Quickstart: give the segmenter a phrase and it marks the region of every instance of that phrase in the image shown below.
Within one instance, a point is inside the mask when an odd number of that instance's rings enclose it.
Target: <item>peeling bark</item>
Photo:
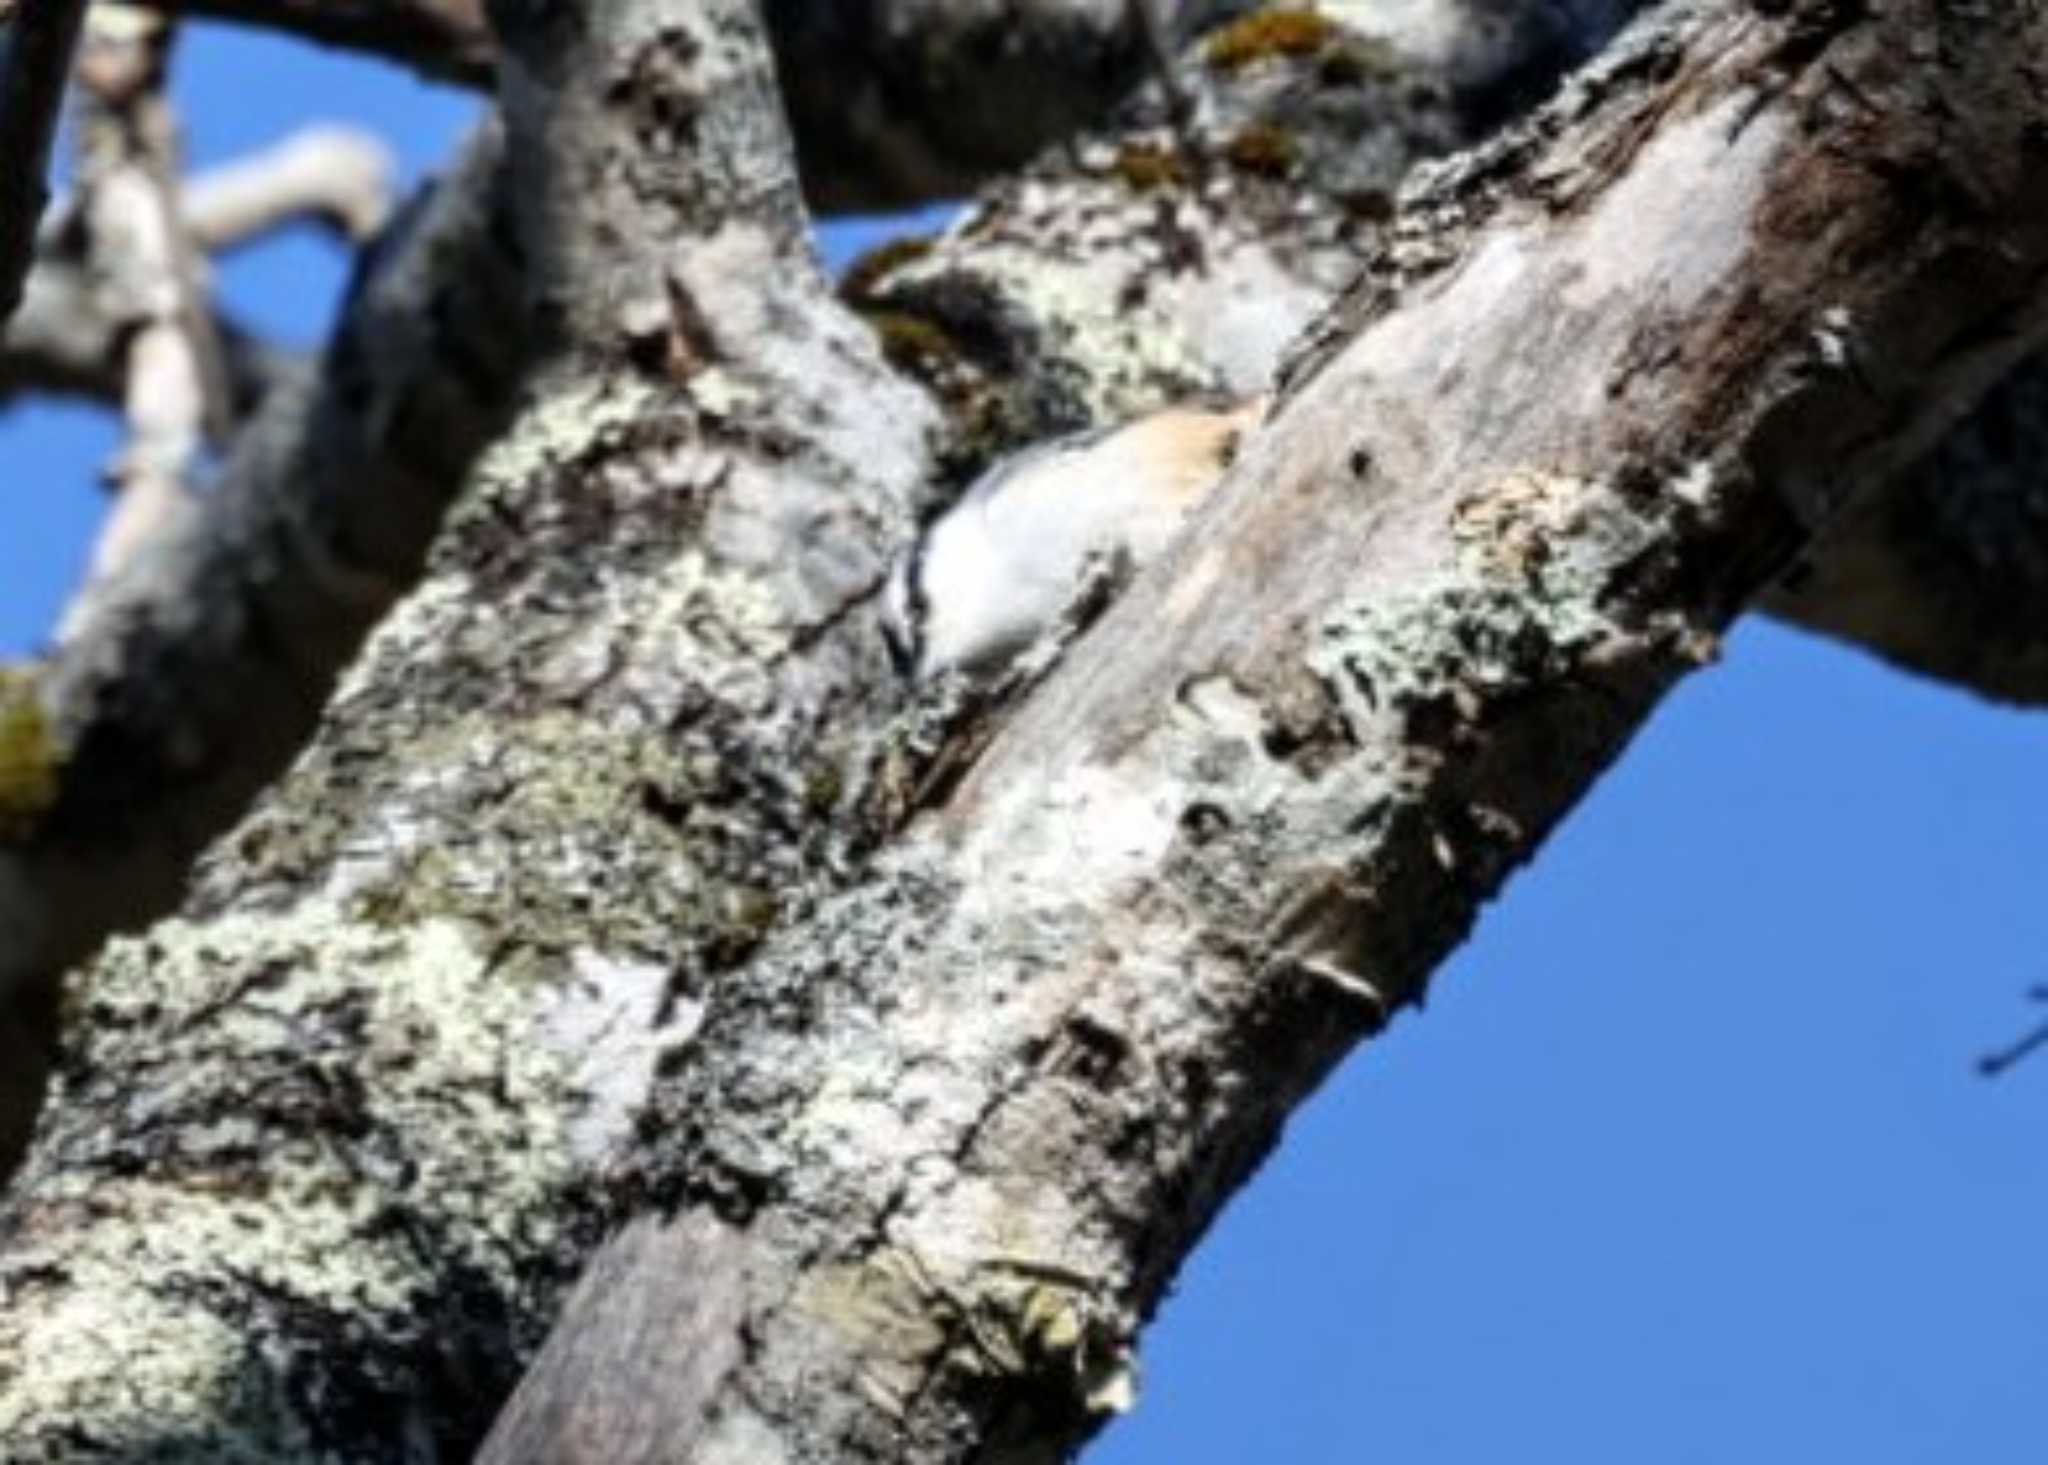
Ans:
[[[870,884],[824,905],[714,995],[653,1127],[688,1140],[679,1163],[653,1162],[687,1229],[716,1214],[747,1240],[747,1352],[713,1388],[663,1388],[659,1421],[580,1410],[568,1382],[614,1299],[659,1286],[681,1259],[658,1250],[577,1296],[484,1460],[558,1459],[593,1438],[606,1460],[662,1459],[662,1432],[719,1420],[688,1459],[1060,1459],[1114,1397],[1122,1360],[1181,1257],[1330,1062],[1420,996],[1432,965],[1674,681],[1711,655],[1717,630],[1834,508],[1840,486],[1893,472],[2043,329],[2044,153],[2027,139],[2028,75],[2048,37],[2038,18],[1957,18],[1924,4],[1869,18],[1814,5],[1765,25],[1728,9],[1681,5],[1531,127],[1436,175],[1398,220],[1373,270],[1292,366],[1277,413],[1163,573],[1144,579],[1019,712]]]

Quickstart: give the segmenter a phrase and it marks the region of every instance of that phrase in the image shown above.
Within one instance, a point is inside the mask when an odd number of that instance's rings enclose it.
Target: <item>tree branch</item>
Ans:
[[[322,44],[368,53],[401,63],[429,77],[476,87],[488,87],[496,60],[496,47],[481,0],[181,0],[167,8],[183,13],[285,31]]]
[[[2048,327],[2048,160],[2027,140],[2041,120],[2029,77],[2048,55],[2048,23],[1922,3],[1865,15],[1813,4],[1764,23],[1741,6],[1678,5],[1531,128],[1435,176],[1396,223],[1372,270],[1289,371],[1281,404],[1175,559],[1110,611],[866,887],[824,903],[713,994],[647,1123],[684,1150],[652,1155],[648,1185],[679,1201],[678,1232],[723,1226],[721,1271],[749,1278],[743,1351],[717,1380],[675,1386],[674,1360],[718,1345],[722,1322],[587,1403],[568,1389],[615,1306],[696,1275],[689,1246],[645,1247],[577,1295],[482,1460],[662,1459],[802,1458],[1061,1458],[1117,1399],[1132,1339],[1191,1243],[1332,1061],[1410,1002],[1483,901],[1623,745],[1660,693],[1711,654],[1716,633],[1856,481],[1882,481]],[[625,1416],[601,1412],[610,1390],[665,1405]]]
[[[1123,1394],[1130,1339],[1184,1251],[1326,1064],[1420,990],[1430,964],[1745,598],[1828,512],[1837,472],[1881,473],[2040,330],[2042,164],[2025,147],[2048,36],[2028,12],[1673,5],[1611,65],[1495,149],[1437,172],[1380,240],[1372,273],[1292,370],[1282,404],[1175,561],[1135,588],[1005,725],[942,699],[895,736],[871,602],[923,478],[929,414],[890,381],[792,243],[790,173],[747,8],[517,7],[525,66],[506,82],[528,188],[519,217],[554,348],[513,433],[477,473],[421,587],[375,637],[304,758],[203,870],[183,918],[109,950],[83,982],[64,1090],[0,1225],[0,1403],[20,1450],[305,1454],[461,1453],[478,1437],[595,1239],[659,1205],[675,1219],[628,1249],[704,1267],[687,1370],[668,1357],[630,1438],[546,1393],[511,1417],[595,1435],[618,1461],[666,1422],[699,1460],[1057,1454]],[[934,809],[913,808],[933,731],[993,740]],[[92,1370],[73,1369],[80,1318],[96,1321]],[[571,1352],[598,1310],[577,1308],[561,1330]]]
[[[46,1031],[62,974],[114,931],[143,925],[175,904],[198,849],[221,833],[301,746],[343,666],[384,609],[416,576],[430,536],[473,457],[502,425],[525,350],[518,257],[508,253],[507,192],[496,129],[488,127],[364,260],[317,380],[278,383],[238,441],[201,513],[142,547],[32,681],[16,678],[2,701],[40,729],[35,778],[0,785],[0,993],[28,1036],[0,1034],[34,1056],[6,1066],[10,1085],[0,1095],[0,1172],[9,1168],[35,1114],[48,1059],[32,1035]]]
[[[180,195],[181,219],[197,246],[212,253],[232,248],[297,221],[310,220],[331,228],[350,244],[365,244],[386,224],[392,211],[394,161],[388,147],[374,134],[348,127],[313,125],[298,130],[271,146],[185,180]]]
[[[84,0],[7,0],[0,4],[0,335],[18,306],[38,223],[49,196],[47,173],[56,121],[84,11]]]
[[[189,475],[205,439],[225,440],[234,413],[197,250],[182,225],[175,181],[179,171],[177,128],[162,88],[175,31],[162,14],[122,4],[100,3],[88,17],[78,70],[83,100],[79,116],[79,211],[88,250],[88,269],[113,302],[119,331],[127,441],[106,475],[117,497],[98,537],[86,577],[59,629],[60,641],[91,616],[94,601],[149,539],[172,533],[195,509]]]
[[[1012,0],[1004,5],[960,4],[950,0],[764,0],[807,199],[821,213],[886,210],[963,196],[1103,115],[1145,77],[1154,54],[1130,0]],[[1438,0],[1422,7],[1327,6],[1349,26],[1456,78],[1459,88],[1497,120],[1504,104],[1539,95],[1547,81],[1597,47],[1637,0],[1518,0],[1473,14],[1468,0]],[[483,86],[495,58],[487,20],[476,0],[177,0],[170,8],[288,30],[316,40],[382,55],[442,78]],[[1176,46],[1246,5],[1237,0],[1146,0],[1158,4],[1161,36]]]
[[[389,217],[392,205],[389,153],[374,136],[349,129],[310,126],[269,148],[184,180],[178,196],[183,228],[196,246],[212,253],[239,246],[272,230],[305,220],[335,228],[356,245],[365,244]],[[76,198],[61,201],[38,232],[34,259],[20,309],[0,344],[0,402],[28,390],[76,395],[117,403],[126,385],[121,354],[132,323],[121,291],[89,258],[93,240]],[[211,330],[220,345],[232,419],[238,428],[273,385],[308,365],[299,355],[270,346],[217,312]]]

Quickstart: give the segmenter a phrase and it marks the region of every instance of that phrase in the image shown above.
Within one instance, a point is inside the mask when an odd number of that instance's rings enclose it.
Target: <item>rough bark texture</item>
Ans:
[[[2041,333],[2048,166],[2031,78],[2048,65],[2048,21],[2011,7],[1674,4],[1528,126],[1430,176],[1365,247],[1371,266],[1291,361],[1274,414],[1181,547],[1008,709],[954,686],[899,717],[871,620],[875,588],[930,478],[931,405],[886,372],[873,335],[828,296],[810,261],[763,37],[742,0],[505,6],[514,211],[544,348],[516,423],[476,472],[417,590],[370,641],[302,760],[205,865],[183,916],[109,949],[80,982],[62,1091],[0,1222],[0,1431],[23,1458],[449,1459],[480,1438],[582,1264],[598,1261],[488,1459],[894,1460],[1057,1459],[1126,1395],[1134,1334],[1195,1237],[1329,1063],[1420,993],[1434,959],[1748,597],[1838,509],[1842,487],[1890,473]]]
[[[0,769],[0,814],[8,817],[0,929],[43,931],[49,910],[65,911],[60,939],[22,943],[0,978],[48,991],[58,971],[107,932],[159,913],[174,896],[189,856],[228,824],[307,730],[318,691],[410,574],[426,534],[519,364],[518,313],[506,303],[502,232],[465,234],[496,210],[470,200],[480,170],[465,169],[424,208],[458,222],[416,235],[408,218],[373,258],[310,392],[280,396],[234,457],[225,492],[204,495],[199,517],[94,600],[120,610],[74,638],[39,694],[12,699],[58,735],[30,740],[21,778]],[[1557,55],[1561,21],[1531,21],[1494,32],[1475,50],[1416,37],[1440,62],[1417,61],[1323,19],[1281,11],[1224,28],[1181,58],[1176,89],[1192,107],[1171,127],[1156,100],[1138,102],[1106,133],[1061,150],[985,199],[974,221],[929,250],[895,247],[860,265],[846,289],[893,361],[926,379],[950,411],[943,451],[952,479],[1015,443],[1158,406],[1199,387],[1250,390],[1269,379],[1284,344],[1354,269],[1357,243],[1412,160],[1475,136],[1499,98],[1495,80]],[[72,360],[100,339],[117,387],[121,312],[91,289],[92,240],[67,226],[32,281],[31,303],[77,289],[109,325],[103,334],[78,323],[59,335]],[[330,499],[348,505],[310,575],[243,572],[278,526],[328,524]],[[302,620],[248,613],[281,583],[312,596],[312,635],[284,630],[288,655],[274,655],[263,627]],[[170,817],[97,821],[83,842],[61,808],[94,807],[96,788],[118,788],[122,812],[170,811]],[[243,398],[269,359],[230,331],[228,359]],[[185,199],[189,224],[200,232],[236,210],[201,205],[224,190],[202,177]],[[17,1097],[0,1112],[0,1130],[20,1133],[28,1117]],[[352,541],[383,535],[370,563]]]
[[[474,455],[503,424],[523,353],[517,257],[511,250],[497,136],[487,130],[454,173],[423,199],[381,252],[369,259],[317,380],[279,383],[244,431],[201,512],[150,544],[80,612],[63,648],[44,666],[0,680],[0,724],[9,730],[0,770],[0,989],[23,1029],[0,1036],[11,1051],[0,1086],[0,1170],[9,1167],[33,1117],[45,1066],[41,1041],[61,976],[113,930],[134,929],[174,906],[199,849],[226,828],[301,747],[348,655],[418,571],[430,535]]]
[[[688,1460],[1058,1458],[1118,1396],[1127,1348],[1183,1253],[1329,1062],[1411,1000],[1480,902],[1623,742],[1659,691],[1710,653],[1717,628],[1832,508],[1838,484],[1891,473],[2042,328],[2044,155],[2023,117],[2048,30],[2037,18],[1943,16],[1931,6],[1889,8],[1882,22],[1810,7],[1770,25],[1685,7],[1524,133],[1435,177],[1398,220],[1374,269],[1290,372],[1276,416],[1169,566],[1117,605],[862,889],[828,902],[716,993],[656,1110],[688,1144],[655,1185],[680,1200],[679,1233],[714,1228],[751,1281],[742,1354],[715,1384],[663,1379],[660,1418],[580,1407],[575,1382],[620,1300],[660,1286],[704,1286],[694,1245],[629,1242],[635,1261],[581,1292],[483,1459],[667,1459],[664,1438],[688,1438]]]
[[[1180,61],[1175,90],[1190,103],[1176,127],[1155,95],[988,193],[967,222],[936,241],[906,242],[861,263],[845,289],[894,362],[934,387],[952,418],[942,452],[953,480],[1018,442],[1146,409],[1198,389],[1250,390],[1267,379],[1284,345],[1344,280],[1411,161],[1476,138],[1507,99],[1536,87],[1613,21],[1615,6],[1443,2],[1366,14],[1368,31],[1288,10],[1253,16],[1200,40]],[[405,286],[384,309],[352,312],[316,383],[279,398],[188,536],[149,559],[130,594],[158,607],[140,619],[150,654],[73,652],[46,686],[88,678],[94,707],[122,710],[123,738],[89,736],[90,718],[64,712],[65,735],[121,759],[117,773],[55,738],[26,737],[0,766],[0,833],[16,845],[0,888],[0,929],[38,929],[52,907],[67,911],[64,942],[19,950],[2,981],[25,969],[51,978],[50,951],[84,952],[119,919],[137,920],[173,898],[186,856],[220,831],[310,726],[311,697],[417,563],[420,540],[451,487],[453,468],[421,492],[421,453],[459,467],[518,356],[489,283],[503,271],[458,247],[403,250]],[[2042,389],[2018,384],[1957,431],[1935,469],[1905,477],[1885,499],[1866,494],[1767,603],[1779,613],[1853,639],[1907,664],[2016,701],[2048,699],[2048,662],[2033,611],[2048,595],[2032,433]],[[99,281],[75,210],[45,230],[26,305],[0,355],[0,393],[26,385],[118,396],[127,317]],[[287,658],[263,651],[250,616],[238,545],[264,542],[241,506],[262,502],[273,522],[323,523],[333,483],[346,482],[353,533],[393,534],[370,576],[342,575],[345,633],[291,636]],[[188,772],[247,737],[242,704],[211,689],[275,684],[281,660],[297,664],[292,716],[264,718],[266,754],[224,781],[237,796],[192,801]],[[119,787],[136,809],[178,808],[177,818],[101,826],[86,858],[49,859],[43,845],[70,837],[40,817],[64,783]],[[300,365],[218,322],[232,406],[239,419]],[[358,161],[314,189],[266,190],[363,225],[377,203]],[[196,238],[223,224],[217,180],[196,179],[185,203]],[[31,722],[48,723],[46,699],[14,684],[6,697]],[[325,469],[301,474],[294,439],[310,423]],[[161,681],[177,667],[209,667],[198,688]],[[342,542],[320,549],[322,563],[347,568],[357,553]],[[88,868],[104,876],[105,891],[64,882]],[[451,400],[386,387],[430,381]],[[19,1104],[4,1104],[0,1131],[21,1128]],[[285,148],[273,169],[289,175],[304,152]],[[363,371],[381,382],[361,410]],[[235,723],[224,740],[206,718]]]

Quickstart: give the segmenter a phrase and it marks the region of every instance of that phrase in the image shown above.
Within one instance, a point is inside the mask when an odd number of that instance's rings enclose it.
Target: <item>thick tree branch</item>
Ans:
[[[144,546],[34,680],[7,685],[8,705],[40,727],[39,779],[0,784],[0,990],[30,1034],[42,1032],[62,974],[112,931],[141,925],[175,903],[197,850],[229,825],[301,745],[343,665],[393,598],[414,580],[431,534],[471,459],[502,425],[525,349],[518,257],[511,252],[498,135],[488,128],[365,261],[317,380],[279,384],[243,433],[199,515]],[[0,1096],[0,1170],[7,1168],[34,1115],[47,1058],[5,1065],[9,1086]]]
[[[554,185],[520,211],[555,350],[514,432],[478,473],[422,587],[375,637],[304,759],[204,869],[185,917],[111,949],[86,977],[65,1087],[0,1227],[0,1406],[21,1449],[61,1458],[103,1446],[376,1458],[472,1443],[597,1236],[661,1204],[674,1218],[640,1255],[677,1258],[696,1331],[627,1435],[535,1380],[499,1445],[513,1452],[593,1428],[598,1458],[624,1460],[665,1422],[698,1459],[1052,1457],[1119,1399],[1136,1322],[1299,1091],[1421,986],[1429,965],[1744,599],[1828,512],[1837,468],[1878,473],[2039,331],[2043,182],[2027,78],[2048,61],[2042,20],[1905,3],[1868,18],[1830,6],[1681,6],[1529,130],[1435,176],[1404,212],[1177,562],[1137,587],[1003,727],[961,703],[921,708],[916,736],[888,737],[871,598],[925,468],[920,407],[892,387],[793,245],[789,177],[746,9],[616,3],[571,26],[562,7],[521,7],[523,73],[507,79],[526,177]],[[948,787],[925,777],[933,728],[996,740]],[[595,1310],[578,1309],[552,1359],[573,1358]],[[874,841],[910,815],[910,831],[869,868]]]
[[[807,254],[763,47],[745,5],[689,2],[659,14],[609,15],[579,47],[539,47],[534,77],[508,67],[517,164],[571,191],[520,212],[526,245],[604,261],[609,272],[579,276],[539,257],[528,280],[551,313],[554,352],[519,428],[479,474],[428,582],[375,640],[333,707],[337,731],[259,815],[202,877],[193,909],[242,900],[251,857],[272,871],[350,868],[330,892],[344,921],[417,854],[389,841],[385,800],[456,796],[470,830],[446,849],[475,874],[471,854],[525,843],[520,828],[567,796],[590,812],[571,839],[606,860],[579,864],[592,876],[658,828],[667,852],[630,881],[651,903],[619,928],[621,969],[557,1011],[566,1027],[505,1070],[502,1035],[527,1048],[525,1018],[508,1007],[500,1037],[451,1010],[420,1028],[407,1020],[468,989],[466,957],[422,983],[374,984],[397,1007],[349,1018],[384,941],[320,943],[341,1004],[245,1068],[236,1108],[262,1128],[280,1120],[300,1135],[262,1163],[310,1166],[271,1194],[342,1199],[324,1223],[280,1212],[269,1259],[234,1261],[180,1222],[148,1228],[164,1265],[102,1267],[80,1256],[79,1281],[182,1277],[173,1290],[243,1313],[239,1335],[185,1331],[153,1303],[132,1314],[135,1369],[96,1367],[104,1388],[69,1373],[60,1320],[28,1301],[41,1284],[18,1270],[0,1278],[11,1440],[61,1455],[79,1437],[141,1449],[175,1438],[202,1452],[232,1436],[242,1452],[317,1448],[372,1459],[432,1438],[452,1458],[479,1436],[551,1308],[557,1269],[541,1253],[583,1254],[556,1182],[574,1180],[552,1119],[520,1110],[584,1033],[610,1034],[589,1076],[624,1099],[647,1074],[646,1018],[665,1001],[661,945],[700,971],[714,950],[741,952],[800,849],[698,866],[686,854],[721,818],[711,788],[746,769],[720,762],[721,742],[794,737],[823,761],[838,719],[886,695],[880,644],[848,632],[908,516],[899,491],[923,477],[929,412],[913,390],[890,382],[863,328],[837,309]],[[104,1059],[78,1050],[4,1233],[25,1248],[54,1244],[110,1255],[37,1198],[46,1180],[98,1170],[71,1122],[96,1109]],[[328,1076],[374,1103],[372,1125],[428,1166],[391,1172],[319,1137]],[[469,800],[534,711],[582,750],[535,766],[493,816]],[[577,167],[568,127],[536,131],[520,95],[566,54],[575,58],[570,112],[593,162],[630,138],[638,166]],[[132,1033],[126,979],[91,977],[81,990],[82,1034]],[[548,926],[592,893],[544,859],[530,866],[545,882],[510,905]],[[470,1109],[484,1130],[415,1121],[492,1070],[517,1106]],[[362,743],[418,736],[469,773],[418,782]],[[573,1147],[594,1159],[626,1139],[632,1111],[602,1101],[573,1122]],[[777,831],[796,831],[825,794],[798,781],[773,788]],[[402,665],[438,709],[402,731],[389,677]],[[442,1378],[431,1410],[373,1404],[363,1387],[394,1403],[424,1382],[392,1347]],[[301,1261],[335,1261],[316,1307],[271,1307],[302,1288]],[[333,779],[357,789],[303,824],[297,800]],[[151,1179],[121,1207],[135,1220],[185,1185]],[[545,713],[535,695],[591,700],[591,720]],[[500,898],[449,864],[456,904]],[[558,499],[545,485],[600,465],[601,479]],[[626,620],[589,615],[591,594],[620,596]],[[359,1231],[363,1200],[397,1224]],[[322,1409],[346,1397],[366,1405],[346,1421]],[[515,601],[477,619],[495,584]],[[217,1010],[238,1024],[253,1010],[238,999]],[[425,833],[454,810],[421,808]],[[260,1358],[249,1390],[227,1381]],[[244,1282],[268,1296],[243,1312]],[[146,948],[117,942],[110,963]],[[16,1371],[35,1356],[56,1372]]]
[[[166,8],[189,14],[282,30],[319,43],[383,56],[434,78],[480,87],[489,86],[496,59],[496,47],[481,0],[180,0]]]
[[[1152,50],[1131,0],[974,0],[763,0],[807,198],[820,213],[883,210],[961,196],[1102,116],[1151,70]],[[1422,6],[1329,5],[1346,24],[1428,67],[1449,73],[1476,104],[1488,98],[1492,109],[1539,94],[1562,69],[1590,52],[1638,0],[1432,1]],[[179,0],[170,8],[277,28],[389,57],[438,77],[480,85],[488,81],[495,54],[487,20],[476,0]],[[1144,0],[1157,8],[1163,35],[1181,43],[1234,12],[1255,8],[1249,0]]]
[[[41,214],[49,196],[47,176],[52,141],[85,5],[83,0],[0,0],[0,335],[19,304]]]
[[[2048,168],[2032,77],[2048,55],[2048,21],[1919,3],[1870,15],[1796,4],[1768,24],[1735,6],[1681,6],[1528,131],[1437,175],[1397,222],[1371,273],[1292,368],[1279,410],[1164,573],[1144,580],[1022,710],[870,886],[826,904],[717,992],[656,1106],[660,1132],[689,1139],[655,1187],[684,1199],[674,1245],[647,1245],[579,1293],[483,1459],[674,1459],[825,1458],[1059,1458],[1115,1399],[1131,1340],[1194,1239],[1329,1063],[1412,1001],[1484,899],[1618,750],[1663,689],[1712,654],[1715,633],[1858,481],[1882,481],[2048,327]],[[749,1302],[640,1374],[659,1416],[606,1414],[568,1389],[620,1299],[668,1288],[709,1295],[702,1250],[750,1279]],[[721,1378],[676,1380],[674,1360],[717,1347],[730,1327],[746,1341]]]

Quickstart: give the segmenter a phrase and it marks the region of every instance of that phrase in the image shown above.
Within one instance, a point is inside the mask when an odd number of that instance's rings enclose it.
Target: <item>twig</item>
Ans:
[[[1996,1077],[2038,1049],[2048,1045],[2048,1021],[2044,1021],[2032,1030],[2004,1048],[1995,1050],[1980,1057],[1977,1065],[1979,1073],[1985,1077]],[[2037,985],[2029,989],[2028,996],[2034,1002],[2048,1005],[2048,985]]]

